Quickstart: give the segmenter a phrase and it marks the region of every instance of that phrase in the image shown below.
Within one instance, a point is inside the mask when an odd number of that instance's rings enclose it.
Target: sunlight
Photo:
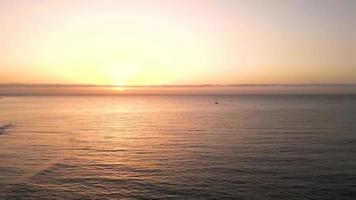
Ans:
[[[136,64],[126,63],[115,63],[106,67],[107,72],[107,76],[109,80],[110,83],[116,86],[115,89],[116,90],[123,90],[125,85],[126,85],[128,81],[132,79],[137,72],[139,68],[140,67]]]

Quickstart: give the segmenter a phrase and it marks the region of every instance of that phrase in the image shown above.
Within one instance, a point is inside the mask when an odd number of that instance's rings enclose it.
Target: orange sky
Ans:
[[[0,71],[0,83],[79,83],[133,85],[160,84],[249,83],[356,83],[356,1],[347,0],[341,1],[325,0],[301,1],[275,0],[267,1],[257,0],[253,1],[213,0],[132,0],[128,1],[118,0],[79,0],[75,1],[65,0],[0,0]]]

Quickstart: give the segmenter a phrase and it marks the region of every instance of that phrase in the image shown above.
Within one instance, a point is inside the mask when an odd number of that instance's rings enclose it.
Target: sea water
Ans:
[[[0,124],[13,124],[0,134],[0,199],[134,199],[289,199],[354,199],[356,195],[356,96],[345,95],[132,95],[130,96],[6,96],[0,100]]]

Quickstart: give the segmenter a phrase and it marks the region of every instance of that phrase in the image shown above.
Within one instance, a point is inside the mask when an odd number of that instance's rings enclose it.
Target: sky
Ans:
[[[0,0],[0,83],[43,83],[128,85],[213,84],[296,84],[333,83],[356,84],[356,0],[167,0],[9,0]]]

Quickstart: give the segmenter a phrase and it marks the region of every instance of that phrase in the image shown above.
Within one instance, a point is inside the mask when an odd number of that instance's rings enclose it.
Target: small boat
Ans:
[[[216,100],[215,104],[219,104]]]

